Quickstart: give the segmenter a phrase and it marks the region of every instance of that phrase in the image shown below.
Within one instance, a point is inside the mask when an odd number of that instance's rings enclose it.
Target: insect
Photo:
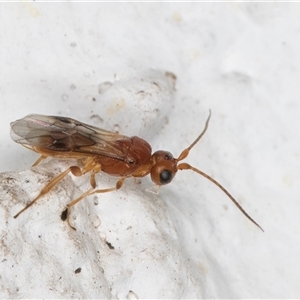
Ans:
[[[90,172],[90,182],[91,188],[76,199],[67,204],[61,215],[63,221],[67,220],[69,226],[75,230],[69,221],[69,214],[70,208],[86,197],[98,193],[112,192],[121,188],[125,179],[130,178],[144,177],[149,174],[155,185],[165,185],[171,182],[178,170],[191,170],[203,176],[220,188],[233,202],[246,217],[263,231],[259,224],[252,219],[235,199],[222,185],[209,175],[185,162],[179,163],[187,157],[190,151],[204,135],[207,130],[211,115],[211,110],[203,130],[193,143],[181,152],[178,158],[174,158],[170,152],[160,150],[151,154],[152,150],[148,142],[136,136],[129,137],[88,125],[73,119],[64,117],[33,114],[11,123],[11,136],[14,141],[42,155],[32,166],[37,165],[47,157],[70,159],[76,159],[80,166],[72,166],[51,180],[32,201],[13,217],[16,218],[55,186],[69,173],[79,177]],[[113,188],[102,189],[96,189],[95,175],[101,171],[110,175],[120,177]]]

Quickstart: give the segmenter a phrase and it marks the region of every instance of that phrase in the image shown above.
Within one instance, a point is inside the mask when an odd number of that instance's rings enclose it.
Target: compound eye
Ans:
[[[159,178],[160,176],[160,184],[165,185],[163,184],[167,184],[171,182],[173,177],[172,174],[172,172],[168,170],[164,170],[160,173]]]

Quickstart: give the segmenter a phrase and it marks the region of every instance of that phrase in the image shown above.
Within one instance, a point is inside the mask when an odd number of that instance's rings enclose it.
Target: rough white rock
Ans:
[[[300,273],[298,269],[300,248],[299,199],[299,130],[300,126],[299,85],[300,56],[299,29],[299,5],[295,3],[80,3],[7,2],[0,5],[0,123],[1,127],[0,146],[1,189],[0,232],[0,297],[104,297],[135,298],[170,295],[174,291],[174,298],[300,298]],[[50,193],[16,220],[11,217],[35,196],[43,185],[67,166],[65,162],[52,161],[35,169],[29,169],[37,155],[12,142],[9,136],[9,123],[30,113],[68,116],[90,124],[130,135],[139,135],[151,143],[153,150],[162,149],[169,150],[176,156],[193,141],[202,129],[209,109],[213,111],[208,133],[191,153],[187,161],[216,178],[236,197],[251,216],[266,230],[264,234],[241,215],[224,194],[202,177],[187,171],[179,173],[171,184],[161,189],[157,196],[145,191],[152,185],[148,177],[138,186],[129,179],[120,191],[84,200],[71,211],[76,232],[70,231],[59,215],[65,204],[88,188],[88,179],[69,176]],[[140,90],[141,74],[164,81],[162,70],[172,71],[177,77],[176,91],[170,99],[167,90],[158,97],[166,100],[146,104],[144,97],[150,95],[147,85],[156,96],[158,89],[149,82]],[[126,105],[109,116],[103,100],[111,96],[119,98],[118,89],[123,93]],[[99,185],[114,185],[114,179],[101,174],[96,178]],[[129,262],[117,260],[131,256],[140,258]],[[136,106],[136,94],[145,107]],[[135,241],[138,245],[128,245],[128,240]],[[120,235],[116,227],[123,229]],[[106,241],[115,247],[110,249]],[[132,90],[132,97],[126,86]]]

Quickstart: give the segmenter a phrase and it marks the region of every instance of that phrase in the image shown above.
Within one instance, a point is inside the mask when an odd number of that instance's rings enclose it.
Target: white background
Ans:
[[[300,298],[299,160],[300,86],[300,3],[224,3],[0,3],[0,100],[1,104],[0,169],[3,173],[1,177],[1,258],[0,297],[43,297],[194,298],[198,297],[255,298]],[[76,233],[60,220],[59,215],[65,204],[88,188],[88,178],[67,177],[56,189],[15,220],[11,217],[34,197],[51,177],[67,167],[68,163],[51,161],[34,172],[28,169],[38,156],[10,140],[9,123],[30,113],[68,116],[110,130],[118,129],[123,134],[141,136],[151,143],[153,150],[162,149],[169,150],[176,156],[193,141],[203,128],[210,108],[212,119],[207,133],[191,153],[187,161],[216,178],[236,197],[246,210],[264,229],[264,234],[245,218],[219,189],[204,178],[190,171],[179,172],[171,184],[162,188],[157,196],[146,191],[152,185],[148,177],[139,185],[127,179],[121,191],[84,200],[74,208]],[[163,71],[173,72],[177,77],[176,92],[166,86],[153,98],[155,91],[150,89],[141,104],[135,92],[139,85],[144,89],[153,74],[164,84]],[[106,82],[113,83],[114,92],[103,96],[98,90]],[[113,187],[115,179],[106,175],[99,175],[97,181]],[[107,247],[106,240],[113,245],[114,249]],[[81,273],[74,272],[80,266]]]

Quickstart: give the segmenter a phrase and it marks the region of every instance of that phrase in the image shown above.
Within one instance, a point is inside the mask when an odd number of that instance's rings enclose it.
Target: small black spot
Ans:
[[[72,122],[69,118],[57,116],[55,116],[55,118],[65,123],[69,123],[68,124],[72,123]]]
[[[106,241],[106,243],[110,249],[114,249],[114,245],[113,247],[112,244]]]
[[[172,174],[172,172],[168,170],[163,170],[160,174],[160,183],[162,184],[166,184],[170,183],[173,177]]]
[[[77,274],[81,272],[81,268],[80,267],[75,270],[75,274]]]
[[[164,159],[167,160],[171,160],[171,155],[169,154],[165,154]]]
[[[69,149],[66,149],[66,143],[60,142],[58,142],[55,140],[52,145],[51,145],[47,147],[49,150],[60,151],[69,151]]]
[[[62,221],[66,221],[66,220],[68,216],[68,208],[66,208],[61,214],[61,219]]]

